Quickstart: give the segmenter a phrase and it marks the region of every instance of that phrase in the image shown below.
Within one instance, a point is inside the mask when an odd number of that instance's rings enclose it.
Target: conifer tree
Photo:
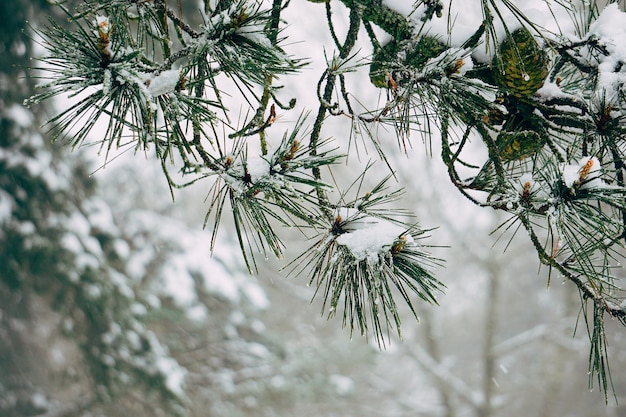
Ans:
[[[236,279],[242,276],[221,256],[187,262],[191,249],[205,245],[200,234],[188,234],[185,241],[172,239],[186,227],[152,213],[128,210],[121,220],[98,194],[98,182],[91,174],[95,170],[83,153],[67,156],[64,147],[50,142],[40,130],[48,104],[30,112],[21,102],[33,92],[34,80],[29,68],[33,45],[27,24],[42,12],[54,14],[47,2],[24,1],[0,3],[1,28],[0,66],[0,415],[11,417],[38,415],[76,415],[105,409],[112,404],[135,403],[134,394],[150,400],[143,404],[128,406],[123,413],[142,409],[147,414],[185,415],[188,410],[188,391],[184,381],[187,370],[174,358],[162,335],[149,325],[157,317],[169,314],[179,322],[189,322],[188,315],[208,314],[207,303],[214,305],[211,314],[221,321],[213,324],[216,334],[230,324],[225,318],[242,297],[252,309],[236,309],[243,315],[263,305],[263,294],[254,281]],[[182,300],[173,293],[163,294],[168,282],[175,277],[179,286],[188,284],[196,298]],[[49,363],[71,361],[71,366],[59,371]],[[234,351],[245,354],[248,344],[242,341]],[[44,345],[51,339],[67,349],[63,352],[55,345]],[[211,285],[221,277],[228,278],[219,285]],[[41,328],[55,337],[43,338]],[[71,400],[59,403],[71,391]]]
[[[186,18],[172,2],[124,0],[86,1],[77,10],[64,10],[74,25],[69,29],[52,21],[40,33],[48,54],[43,60],[46,73],[41,92],[29,100],[31,107],[57,96],[73,96],[73,104],[48,121],[56,137],[76,147],[95,139],[106,154],[125,149],[152,154],[159,161],[172,189],[208,183],[209,206],[206,225],[215,235],[211,246],[220,244],[217,234],[223,216],[231,214],[244,261],[251,272],[256,269],[255,254],[282,256],[280,226],[296,226],[316,236],[310,248],[288,266],[296,275],[302,273],[317,287],[329,317],[341,314],[344,325],[362,334],[372,333],[382,344],[391,329],[401,333],[396,299],[403,299],[412,309],[415,297],[434,304],[446,281],[436,279],[432,269],[442,262],[429,255],[426,231],[395,206],[403,192],[392,187],[393,168],[376,133],[386,127],[395,132],[402,151],[417,133],[427,141],[440,140],[441,158],[455,187],[474,204],[510,215],[502,230],[524,230],[543,265],[578,287],[582,314],[590,335],[590,372],[606,392],[610,387],[603,320],[608,316],[626,324],[626,305],[619,281],[626,222],[623,142],[624,92],[623,54],[617,29],[626,22],[626,16],[614,3],[601,10],[595,2],[573,0],[546,2],[553,16],[568,16],[552,31],[525,16],[522,1],[475,0],[483,18],[460,40],[448,1],[417,0],[408,14],[394,9],[396,2],[377,0],[330,0],[322,2],[336,50],[327,52],[327,65],[315,87],[319,104],[311,118],[304,114],[284,133],[274,125],[278,115],[294,111],[297,102],[280,89],[280,82],[306,65],[304,58],[286,54],[283,15],[296,1],[204,0],[200,23]],[[323,128],[332,118],[348,118],[352,130],[345,137],[362,137],[391,172],[370,188],[366,184],[380,172],[369,165],[343,189],[326,173],[345,158],[341,139],[324,139]],[[377,107],[363,109],[347,80],[367,65],[372,89],[380,89],[386,99]],[[334,8],[346,8],[349,17],[342,34],[331,17]],[[250,107],[242,112],[228,107],[226,96],[236,95]],[[448,18],[448,34],[435,30]],[[371,54],[360,49],[361,41],[368,44]]]

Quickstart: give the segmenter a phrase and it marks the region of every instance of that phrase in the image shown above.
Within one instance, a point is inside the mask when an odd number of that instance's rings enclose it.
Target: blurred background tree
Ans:
[[[540,218],[549,210],[545,187],[555,184],[564,208],[591,200],[616,209],[617,220],[602,218],[610,234],[621,220],[620,168],[608,169],[603,155],[621,149],[608,143],[619,139],[620,100],[593,113],[573,99],[545,104],[546,96],[488,72],[517,60],[511,71],[523,83],[532,63],[538,76],[563,89],[578,79],[572,71],[592,71],[573,59],[590,47],[597,68],[610,53],[598,34],[577,45],[517,33],[518,19],[506,20],[519,46],[505,48],[503,28],[479,21],[455,49],[453,38],[418,36],[434,21],[445,21],[448,4],[422,1],[398,10],[376,2],[281,3],[223,2],[192,3],[114,1],[68,4],[68,13],[44,3],[24,2],[2,6],[4,25],[2,101],[1,239],[2,315],[0,409],[4,415],[301,415],[526,415],[531,408],[539,415],[621,415],[613,400],[606,407],[603,395],[582,395],[586,382],[585,308],[570,286],[544,291],[554,268],[579,286],[584,306],[591,299],[591,378],[598,373],[603,392],[623,396],[622,372],[606,373],[603,314],[622,312],[607,262],[575,265],[570,250],[591,258],[612,252],[619,240],[576,247],[576,241],[555,243],[563,217],[554,229]],[[31,104],[60,95],[53,107],[20,105],[32,92],[30,26],[41,29],[41,9],[55,17],[39,44],[51,50],[52,83]],[[319,46],[322,68],[317,97],[307,103],[303,80],[294,73],[305,62],[290,56],[302,52],[282,39],[296,27],[304,34],[293,37]],[[312,253],[312,289],[276,276],[282,264],[253,258],[257,248],[292,259]],[[421,232],[407,212],[376,204],[398,199],[391,180],[377,189],[388,164],[399,184],[410,185],[402,201],[430,226],[441,225],[429,243],[453,246],[453,251],[422,245]],[[509,218],[473,209],[450,195],[455,186],[479,205],[510,213],[519,222],[500,238],[506,253],[494,252],[486,235]],[[394,304],[404,293],[345,285],[355,278],[390,284],[408,270],[404,289],[414,283],[419,296],[442,305],[433,309],[407,295],[408,306]],[[389,348],[382,353],[368,345],[337,338],[335,327],[315,320],[318,309],[330,315],[344,314],[344,323]],[[508,240],[519,223],[549,241],[540,271],[523,239]],[[219,239],[199,232],[204,219],[196,197],[201,181],[209,181],[210,228],[222,224]],[[548,78],[534,42],[566,59],[560,68],[572,78]],[[395,232],[360,255],[349,235],[376,225],[376,233]],[[589,179],[611,180],[616,187],[583,185],[581,154],[598,157],[604,171],[591,166]],[[411,148],[409,132],[426,137],[427,150],[442,152],[446,166],[437,171],[421,147]],[[67,141],[75,145],[95,145],[106,161],[86,161],[89,149],[70,155],[57,145]],[[612,338],[612,368],[624,368],[620,329],[607,328]],[[436,273],[447,286],[446,295],[436,294],[441,285],[429,272],[436,257],[447,257],[447,268]],[[403,324],[403,343],[389,334],[386,326],[399,330],[399,317],[420,315],[420,325]],[[307,236],[286,229],[287,246],[273,231],[290,216]],[[125,150],[155,152],[157,164],[119,156]],[[571,7],[588,27],[601,9]],[[499,45],[505,60],[479,58],[485,45]],[[319,108],[310,129],[299,112],[300,108]],[[572,120],[589,116],[604,132],[596,133]],[[610,141],[598,150],[590,139],[579,143],[579,132]],[[346,138],[346,120],[351,140],[322,140],[321,128]],[[355,86],[370,78],[373,94],[360,96]],[[522,60],[522,42],[531,43],[531,61]],[[226,201],[232,204],[234,222],[222,218]],[[567,274],[588,267],[584,283]],[[323,296],[305,307],[317,284]],[[482,11],[510,8],[484,1]],[[259,270],[260,283],[239,268]],[[601,282],[597,299],[584,291]],[[340,155],[350,153],[349,165],[337,164]],[[365,170],[373,154],[383,162]],[[451,109],[450,118],[433,116],[442,109]],[[60,93],[85,89],[76,99]],[[507,121],[484,120],[484,111]],[[329,22],[331,31],[320,33],[320,22]],[[443,131],[441,145],[428,136]],[[382,275],[369,268],[373,265],[389,268]],[[472,194],[478,189],[489,196],[482,201]],[[560,122],[573,130],[553,132]],[[37,127],[52,119],[43,135]],[[446,178],[451,190],[439,194]],[[251,109],[240,111],[243,96]],[[453,213],[440,207],[464,207]],[[578,319],[578,337],[570,339]],[[154,181],[162,170],[167,181]],[[283,29],[281,21],[299,22]],[[243,251],[243,264],[233,253]],[[332,164],[332,178],[323,169]],[[439,95],[447,87],[453,95]]]

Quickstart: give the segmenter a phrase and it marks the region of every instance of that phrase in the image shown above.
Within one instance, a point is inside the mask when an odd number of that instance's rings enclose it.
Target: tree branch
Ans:
[[[326,83],[318,111],[310,137],[310,146],[311,150],[310,154],[313,156],[317,155],[318,150],[317,148],[323,122],[326,116],[328,109],[327,103],[331,101],[336,81],[336,74],[327,69],[325,72]],[[361,21],[362,11],[360,7],[355,7],[350,10],[350,18],[349,27],[345,41],[339,52],[339,59],[344,59],[348,57],[356,42]],[[330,203],[323,189],[317,187],[316,190],[320,206],[327,217],[332,221],[332,214],[329,209]],[[314,178],[319,181],[321,180],[321,173],[319,167],[314,167],[312,170]]]

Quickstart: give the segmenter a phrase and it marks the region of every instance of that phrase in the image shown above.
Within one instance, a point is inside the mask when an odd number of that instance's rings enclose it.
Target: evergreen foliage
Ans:
[[[165,409],[168,415],[186,415],[188,407],[184,381],[186,371],[171,354],[163,339],[150,325],[153,316],[162,313],[161,302],[173,296],[158,294],[171,273],[172,263],[185,265],[177,273],[193,274],[199,278],[198,290],[208,298],[218,292],[208,286],[208,272],[186,262],[180,253],[189,250],[184,241],[173,242],[170,236],[153,235],[156,229],[163,230],[169,223],[153,214],[125,212],[130,219],[126,225],[96,193],[98,188],[84,155],[73,158],[64,154],[65,148],[46,140],[39,130],[39,115],[23,107],[22,102],[32,90],[33,82],[27,69],[33,46],[26,32],[30,1],[1,3],[3,45],[0,49],[0,229],[0,392],[0,414],[4,416],[49,415],[67,415],[105,407],[112,399],[126,401],[136,395],[151,399],[147,413]],[[43,327],[62,342],[71,340],[76,346],[73,371],[55,391],[79,389],[72,402],[60,406],[43,395],[58,382],[50,375],[47,361],[53,353],[53,345],[41,353],[31,333],[40,332]],[[60,53],[91,57],[91,63],[99,62],[106,50],[100,36],[96,42],[72,49],[66,44],[58,46]],[[204,305],[195,299],[197,305],[172,308],[181,316],[189,309]],[[234,289],[236,297],[243,287],[255,287],[249,280]],[[45,324],[30,326],[46,314]],[[49,11],[47,3],[42,1],[38,10]],[[200,246],[199,238],[187,246]],[[214,275],[220,270],[214,266],[209,274]],[[238,303],[234,300],[223,300],[226,305]],[[54,30],[60,33],[62,27],[54,24]],[[78,71],[88,72],[91,68],[81,67]],[[85,369],[88,375],[83,378],[80,369]],[[101,101],[88,99],[88,105]],[[233,271],[228,271],[228,276],[237,277]],[[177,225],[177,233],[184,229]],[[255,300],[247,300],[252,307]]]
[[[337,190],[321,172],[343,159],[331,140],[321,140],[324,123],[335,115],[352,119],[353,134],[369,137],[380,159],[390,164],[374,131],[391,126],[403,148],[416,130],[429,140],[441,137],[442,160],[455,187],[473,203],[509,214],[503,229],[525,229],[542,263],[577,286],[581,297],[581,311],[590,334],[590,371],[604,390],[610,389],[604,330],[605,316],[626,324],[626,304],[619,285],[619,268],[626,232],[623,125],[626,108],[621,53],[603,22],[611,12],[626,20],[614,3],[603,14],[594,1],[552,2],[570,12],[577,33],[549,33],[524,16],[513,1],[480,1],[484,21],[460,44],[429,33],[432,21],[444,18],[444,2],[417,0],[410,18],[376,0],[323,1],[336,49],[317,85],[319,106],[309,132],[302,116],[274,150],[269,144],[278,112],[287,112],[296,105],[292,100],[286,105],[277,82],[299,70],[306,61],[285,54],[281,37],[282,13],[291,3],[274,0],[270,6],[255,0],[205,1],[201,24],[191,25],[165,1],[106,0],[86,3],[83,9],[65,12],[75,25],[69,29],[52,22],[40,33],[48,54],[43,60],[47,71],[41,92],[28,101],[32,105],[62,94],[75,98],[75,104],[50,120],[51,129],[75,147],[96,136],[107,153],[124,147],[153,152],[173,189],[212,179],[209,213],[216,233],[223,215],[232,211],[240,247],[250,271],[255,269],[254,252],[283,254],[277,225],[313,229],[319,240],[294,263],[297,272],[301,263],[309,266],[309,280],[317,285],[332,317],[342,307],[344,324],[365,334],[371,329],[380,342],[389,329],[401,329],[395,298],[399,295],[412,307],[411,293],[432,304],[443,284],[432,275],[433,260],[421,240],[426,232],[413,223],[403,223],[404,213],[388,205],[401,195],[381,184],[363,191],[364,175],[356,177],[357,196],[345,202],[346,191]],[[387,99],[379,108],[357,111],[345,80],[361,66],[357,44],[363,27],[373,50],[369,70],[373,88],[384,88]],[[357,250],[348,235],[381,226],[398,232],[388,239],[368,240],[365,249]],[[347,7],[350,17],[344,37],[339,36],[330,16],[334,7]],[[238,94],[251,108],[242,116],[225,106],[224,96]],[[382,46],[374,26],[393,38]],[[493,58],[482,62],[474,57],[487,49]],[[100,120],[107,126],[102,135],[93,132]],[[476,162],[476,145],[487,156]],[[229,132],[227,140],[218,138],[223,131]]]

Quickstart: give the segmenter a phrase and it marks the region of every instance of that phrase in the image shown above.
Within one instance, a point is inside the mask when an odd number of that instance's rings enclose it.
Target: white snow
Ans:
[[[270,302],[265,292],[262,288],[256,281],[252,281],[252,277],[247,277],[248,282],[243,282],[240,287],[240,291],[244,294],[251,305],[258,309],[262,310],[266,309],[270,306]]]
[[[60,218],[59,220],[68,230],[65,239],[67,239],[66,243],[71,243],[72,238],[67,235],[73,234],[80,245],[78,245],[74,241],[73,246],[75,253],[85,252],[97,257],[102,257],[102,248],[99,242],[95,237],[91,236],[91,225],[88,218],[82,215],[82,213],[75,211],[68,217]],[[76,250],[80,247],[83,249]],[[68,247],[71,251],[73,249]]]
[[[41,178],[53,191],[62,188],[67,185],[67,180],[61,176],[62,172],[58,167],[52,167],[51,156],[47,151],[40,152],[44,147],[44,140],[40,134],[35,131],[36,126],[32,113],[20,105],[12,104],[3,109],[3,116],[14,122],[12,135],[20,138],[20,142],[15,146],[0,149],[0,158],[9,168],[20,166],[25,167],[32,176]],[[29,153],[23,152],[24,147],[31,148]]]
[[[345,221],[349,219],[353,219],[355,218],[359,215],[360,211],[358,209],[350,207],[338,207],[334,212],[334,217],[340,219],[340,221]]]
[[[353,379],[343,375],[337,374],[333,374],[329,376],[329,382],[335,389],[335,391],[338,395],[343,396],[351,394],[354,390],[356,385]]]
[[[110,69],[106,68],[104,72],[103,79],[103,85],[102,90],[104,95],[106,96],[110,95],[112,83],[112,74]]]
[[[555,82],[550,82],[548,79],[544,84],[536,93],[541,97],[542,100],[547,100],[551,99],[556,98],[570,97],[571,96],[563,92],[560,88]]]
[[[148,88],[149,93],[154,97],[169,93],[174,92],[176,87],[180,80],[180,70],[175,69],[171,70],[164,71],[155,77],[150,79],[150,82]]]
[[[403,15],[407,16],[413,12],[414,10],[413,2],[404,0],[383,0],[383,4],[395,11]],[[421,14],[417,15],[413,14],[412,18],[417,18],[421,17]]]
[[[143,280],[147,271],[147,267],[156,254],[152,247],[146,246],[139,250],[134,251],[128,260],[126,264],[126,271],[129,277],[135,281],[139,282]]]
[[[152,212],[138,210],[130,214],[125,231],[133,236],[131,244],[142,249],[131,252],[129,257],[128,274],[136,280],[142,280],[150,267],[154,269],[158,264],[153,291],[159,296],[168,298],[192,319],[203,319],[206,315],[206,310],[202,306],[197,296],[198,292],[206,292],[234,303],[238,303],[245,300],[246,304],[252,308],[263,309],[270,305],[266,295],[255,279],[240,269],[240,260],[236,257],[237,253],[225,243],[217,247],[215,252],[211,254],[211,233],[189,228],[185,225],[171,218],[165,218]],[[163,243],[170,246],[168,257],[161,257],[156,248]]]
[[[360,221],[363,223],[356,230],[346,233],[340,235],[336,240],[338,244],[346,247],[358,262],[367,259],[370,263],[374,264],[378,263],[379,256],[384,250],[388,250],[401,235],[406,232],[405,228],[384,220],[368,216]]]
[[[267,358],[271,357],[271,353],[265,345],[259,343],[253,342],[247,344],[247,349],[250,354],[255,356],[259,358]]]
[[[62,366],[66,364],[66,358],[63,349],[62,349],[58,347],[54,347],[50,349],[50,357],[52,361],[55,365],[59,365]]]
[[[270,165],[266,159],[260,156],[252,156],[248,157],[246,163],[247,163],[246,167],[253,183],[257,183],[260,179],[264,178],[269,177],[270,171]]]
[[[150,76],[144,73],[138,73],[129,71],[128,69],[123,67],[118,67],[116,72],[117,74],[116,81],[123,85],[127,82],[134,84],[138,87],[142,94],[150,104],[153,110],[157,111],[156,105],[151,100],[155,95],[149,89],[146,83],[153,80]],[[157,82],[157,88],[162,82],[165,84],[166,79]],[[109,67],[113,67],[112,63]],[[160,87],[164,88],[163,86]]]
[[[186,317],[190,320],[195,321],[202,321],[206,319],[209,315],[209,311],[208,311],[207,307],[201,304],[197,304],[192,307],[188,308],[185,312]]]
[[[60,239],[59,243],[62,247],[68,250],[76,256],[75,264],[77,271],[82,271],[88,269],[97,269],[100,265],[100,260],[91,253],[87,252],[80,238],[75,233],[67,233]]]
[[[24,128],[29,129],[33,127],[34,119],[32,113],[25,108],[21,106],[17,105],[11,105],[4,110],[7,118],[8,118],[15,122],[18,126]]]
[[[599,55],[599,70],[598,93],[603,94],[608,93],[606,98],[611,99],[622,89],[626,79],[626,69],[623,65],[626,60],[626,29],[626,13],[620,11],[617,3],[613,3],[608,5],[602,12],[596,21],[592,23],[589,29],[589,34],[598,37],[600,45],[605,46],[609,56]]]
[[[449,41],[451,46],[456,47],[460,46],[473,35],[482,23],[484,17],[483,13],[482,0],[469,0],[457,1],[443,0],[442,18],[435,17],[425,24],[425,32],[434,36],[438,36],[444,41]],[[574,26],[567,6],[556,1],[536,0],[510,0],[514,5],[535,24],[542,29],[542,36],[550,36],[550,33],[574,33]],[[504,4],[502,0],[493,1],[499,10],[499,15],[493,11],[493,6],[488,2],[494,16],[494,26],[498,44],[505,37],[506,33],[502,21],[506,22],[508,30],[512,31],[521,26],[519,20]],[[383,4],[407,16],[413,9],[412,4],[416,3],[406,0],[383,0]],[[475,51],[474,58],[480,62],[490,62],[494,48],[484,45]],[[409,17],[415,24],[418,29],[423,23],[419,20],[423,15],[424,5]]]
[[[572,188],[575,183],[579,180],[580,165],[576,164],[566,164],[562,166],[562,172],[563,180],[565,184],[568,188]]]
[[[119,324],[115,322],[110,322],[109,326],[109,330],[101,336],[101,340],[104,344],[109,345],[111,345],[121,334],[121,328]]]
[[[184,257],[175,256],[161,268],[161,275],[163,282],[163,286],[161,290],[162,295],[172,298],[177,306],[184,309],[192,306],[197,301],[194,281],[188,270],[188,265],[186,265]]]
[[[36,226],[35,225],[32,221],[28,220],[26,220],[19,222],[16,226],[16,230],[18,230],[20,234],[25,235],[30,235],[34,234],[37,230]]]
[[[131,330],[127,330],[125,333],[126,339],[128,342],[131,348],[135,350],[140,350],[142,345],[140,336],[135,331]]]
[[[11,219],[12,211],[13,200],[11,196],[5,191],[0,189],[0,224],[7,222]]]
[[[85,202],[84,208],[88,213],[88,220],[91,226],[103,232],[107,232],[113,235],[117,230],[110,207],[101,199],[93,198]]]
[[[577,164],[562,164],[561,169],[564,183],[568,188],[572,188],[579,185],[581,189],[590,188],[603,188],[605,185],[600,178],[601,170],[601,166],[599,160],[595,157],[582,157]],[[585,168],[587,166],[588,173],[581,179],[581,174]]]
[[[38,392],[34,394],[30,397],[30,401],[33,406],[38,409],[47,409],[51,405],[44,394],[43,393]]]
[[[132,313],[136,316],[143,316],[147,314],[147,308],[142,304],[138,302],[136,302],[131,305],[131,309]]]
[[[264,32],[263,27],[259,25],[258,26],[250,25],[252,26],[247,26],[240,29],[236,32],[242,35],[254,42],[266,48],[272,48],[271,42]]]
[[[135,294],[133,290],[129,285],[128,280],[126,276],[116,271],[111,269],[108,274],[108,278],[110,283],[115,286],[116,289],[119,294],[129,299],[135,299]]]
[[[157,359],[156,366],[160,374],[164,376],[165,380],[165,384],[169,391],[181,397],[185,397],[184,384],[186,374],[186,370],[179,365],[174,359],[164,356]]]
[[[125,260],[129,257],[130,253],[130,248],[127,242],[121,239],[116,239],[112,244],[114,249],[113,250],[114,252],[120,259]]]
[[[102,295],[102,291],[101,287],[95,284],[88,284],[83,286],[84,289],[87,296],[93,299],[97,299],[101,297]]]

